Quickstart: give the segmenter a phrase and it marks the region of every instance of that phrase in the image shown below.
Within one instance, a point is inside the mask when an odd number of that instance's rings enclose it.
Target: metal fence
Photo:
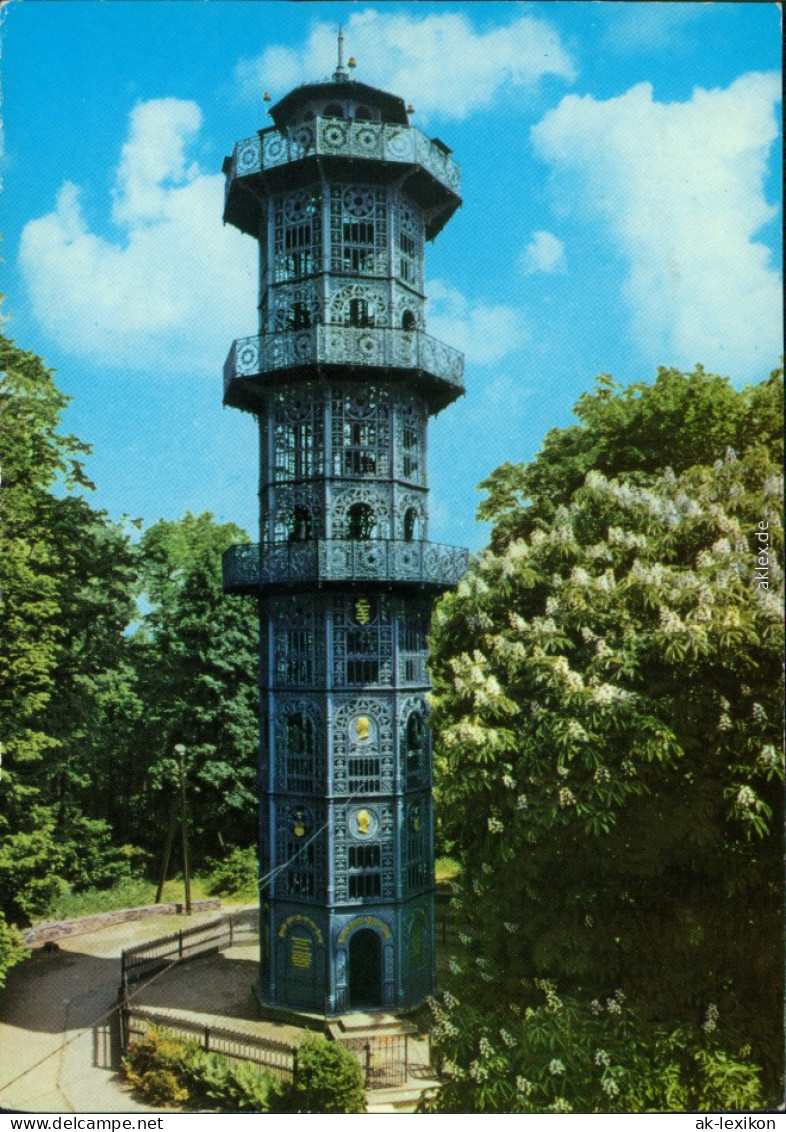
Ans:
[[[258,908],[244,912],[225,916],[211,922],[155,939],[123,951],[121,958],[121,982],[119,994],[120,1040],[122,1052],[143,1039],[154,1028],[160,1028],[183,1040],[195,1042],[207,1051],[219,1053],[229,1058],[258,1065],[283,1080],[293,1080],[297,1073],[297,1047],[247,1032],[195,1022],[133,1005],[128,990],[136,982],[170,965],[226,948],[258,933]],[[408,1074],[408,1034],[380,1034],[354,1039],[342,1039],[341,1043],[356,1057],[362,1068],[366,1087],[372,1089],[398,1086],[406,1081]]]
[[[124,1011],[124,1048],[126,1049],[140,1041],[154,1028],[163,1029],[175,1037],[185,1041],[195,1042],[208,1052],[218,1053],[228,1058],[255,1064],[283,1080],[292,1081],[297,1071],[297,1047],[248,1033],[215,1026],[206,1026],[180,1018],[173,1018],[144,1009],[131,1006]]]
[[[144,943],[123,951],[121,958],[121,984],[126,985],[150,974],[174,962],[178,962],[229,947],[242,939],[258,934],[258,908],[233,914]]]
[[[375,1089],[399,1086],[406,1082],[408,1075],[408,1034],[383,1034],[353,1039],[341,1039],[341,1044],[357,1058],[363,1070],[366,1088]]]

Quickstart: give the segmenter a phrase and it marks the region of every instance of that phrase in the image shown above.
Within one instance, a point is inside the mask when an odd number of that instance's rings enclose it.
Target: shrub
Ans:
[[[209,894],[229,896],[246,895],[253,899],[257,894],[258,868],[255,846],[244,849],[235,847],[223,860],[211,863],[212,869],[208,887]]]
[[[126,1077],[144,1097],[154,1103],[166,1105],[187,1104],[191,1107],[208,1108],[218,1112],[267,1112],[270,1107],[270,1100],[280,1092],[280,1085],[269,1074],[249,1063],[231,1061],[221,1054],[204,1052],[196,1043],[179,1040],[164,1029],[154,1028],[136,1045],[131,1046],[123,1062]]]
[[[366,1111],[366,1100],[363,1076],[359,1063],[345,1047],[338,1043],[316,1038],[306,1038],[298,1050],[297,1072],[294,1082],[284,1087],[280,1095],[271,1103],[271,1111],[305,1113],[362,1113]]]

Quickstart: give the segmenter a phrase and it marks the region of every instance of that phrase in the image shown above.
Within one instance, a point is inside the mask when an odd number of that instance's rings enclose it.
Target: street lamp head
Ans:
[[[186,749],[185,744],[179,743],[174,746],[175,753],[181,756],[185,753]]]

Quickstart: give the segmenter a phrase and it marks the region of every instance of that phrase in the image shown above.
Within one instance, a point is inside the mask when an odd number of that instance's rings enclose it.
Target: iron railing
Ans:
[[[258,922],[259,912],[256,908],[249,911],[230,914],[204,924],[182,930],[163,937],[159,937],[123,951],[121,957],[121,981],[123,985],[136,981],[172,963],[181,961],[229,947],[242,938],[258,934]]]
[[[258,1065],[284,1080],[293,1080],[297,1071],[297,1047],[243,1031],[209,1025],[205,1025],[182,1018],[177,1018],[140,1007],[130,1006],[125,1009],[123,1030],[124,1050],[140,1041],[153,1029],[164,1029],[173,1036],[182,1040],[195,1042],[208,1052],[219,1053],[229,1058]]]
[[[240,545],[229,548],[223,555],[223,583],[225,593],[254,593],[261,587],[290,583],[351,582],[359,581],[400,582],[449,588],[457,584],[466,572],[468,565],[468,553],[466,549],[426,542],[385,539],[356,540],[338,539],[320,539],[300,542],[291,542],[260,548],[259,544]]]
[[[280,331],[238,339],[232,345],[224,366],[224,390],[226,396],[234,380],[276,373],[285,370],[320,365],[356,366],[419,371],[453,387],[459,396],[464,390],[464,354],[420,331],[395,328],[360,328],[325,325],[318,325],[297,331]]]
[[[460,192],[460,169],[442,146],[428,138],[419,129],[399,124],[348,121],[326,118],[316,118],[282,132],[272,127],[237,143],[226,169],[226,196],[230,193],[235,180],[305,159],[313,155],[347,157],[421,166],[449,191],[457,196]]]

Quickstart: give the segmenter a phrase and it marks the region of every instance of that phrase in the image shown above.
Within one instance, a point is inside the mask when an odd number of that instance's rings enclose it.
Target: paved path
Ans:
[[[179,916],[132,921],[61,941],[59,951],[36,950],[29,960],[12,969],[0,998],[0,1108],[29,1112],[98,1113],[152,1113],[169,1111],[137,1101],[117,1071],[119,1053],[116,1011],[122,949],[217,917],[214,910],[187,917]],[[260,1019],[253,986],[258,970],[258,943],[245,943],[174,966],[131,988],[133,1001],[161,1013],[254,1033],[298,1046],[305,1032],[294,1025]],[[368,1094],[370,1112],[391,1112],[404,1101],[397,1092],[408,1094],[410,1112],[419,1090],[429,1084],[428,1043],[412,1038],[409,1046],[412,1080],[404,1091],[379,1090]]]
[[[31,1112],[164,1112],[136,1101],[116,1072],[116,1026],[112,1008],[116,1005],[120,970],[119,957],[123,948],[217,917],[214,910],[190,916],[158,917],[118,924],[90,934],[63,940],[58,951],[35,950],[31,958],[10,971],[4,991],[0,991],[0,1107]]]

